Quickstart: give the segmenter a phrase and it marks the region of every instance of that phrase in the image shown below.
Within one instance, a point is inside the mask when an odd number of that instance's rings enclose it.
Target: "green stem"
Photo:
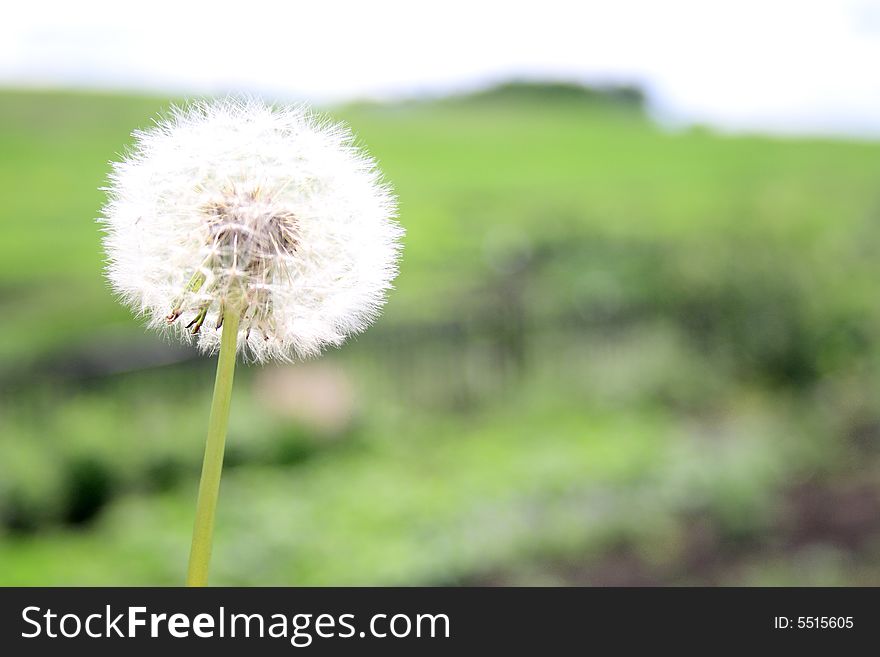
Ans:
[[[240,314],[233,309],[227,308],[224,316],[220,348],[201,478],[200,483],[186,586],[206,586],[211,552],[214,522],[222,468],[236,356],[237,338]]]

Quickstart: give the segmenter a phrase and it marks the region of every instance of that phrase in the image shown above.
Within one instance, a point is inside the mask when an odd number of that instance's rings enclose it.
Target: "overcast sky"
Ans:
[[[183,0],[46,2],[27,0],[5,5],[0,31],[0,85],[138,89],[182,93],[245,91],[305,99],[324,104],[357,97],[389,98],[467,88],[508,77],[546,77],[590,81],[635,82],[644,85],[660,115],[680,121],[710,123],[723,128],[794,132],[829,132],[880,135],[880,0],[640,0],[497,2],[447,0],[433,3],[376,0],[312,2],[252,0],[198,2]]]

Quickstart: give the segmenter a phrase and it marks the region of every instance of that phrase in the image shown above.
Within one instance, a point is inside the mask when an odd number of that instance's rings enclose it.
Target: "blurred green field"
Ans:
[[[663,131],[633,105],[560,88],[513,86],[475,96],[391,105],[354,105],[329,112],[349,122],[395,186],[407,235],[401,272],[384,316],[369,332],[315,363],[287,368],[242,368],[237,377],[214,557],[213,583],[238,585],[461,584],[880,584],[880,307],[876,291],[880,276],[880,144],[718,135],[707,130]],[[5,90],[0,95],[0,527],[0,584],[179,584],[183,578],[212,379],[212,362],[148,334],[113,298],[104,281],[97,217],[108,164],[130,141],[130,130],[148,126],[167,99]]]

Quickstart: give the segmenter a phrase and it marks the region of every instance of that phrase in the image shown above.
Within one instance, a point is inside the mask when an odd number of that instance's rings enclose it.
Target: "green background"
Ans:
[[[330,116],[348,121],[396,187],[406,236],[401,272],[383,317],[366,333],[315,362],[286,367],[241,367],[237,374],[211,581],[231,585],[680,584],[880,584],[880,262],[880,145],[850,141],[719,135],[705,129],[663,130],[644,114],[637,94],[589,92],[562,85],[513,85],[474,95],[435,101],[333,108]],[[213,376],[212,361],[149,334],[115,299],[103,278],[98,217],[109,163],[125,150],[132,129],[148,127],[169,99],[64,93],[4,91],[0,104],[0,585],[163,585],[183,582]]]

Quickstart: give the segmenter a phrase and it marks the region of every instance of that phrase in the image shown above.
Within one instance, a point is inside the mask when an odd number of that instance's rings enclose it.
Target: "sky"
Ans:
[[[7,5],[0,28],[0,86],[136,90],[180,94],[244,92],[329,104],[359,98],[390,99],[471,89],[509,78],[568,80],[589,83],[635,83],[645,87],[657,117],[672,124],[704,123],[726,130],[813,134],[880,135],[880,0],[636,0],[508,2],[447,0],[435,3],[380,0],[311,2],[251,0],[201,2],[183,0],[50,2],[31,0]]]

